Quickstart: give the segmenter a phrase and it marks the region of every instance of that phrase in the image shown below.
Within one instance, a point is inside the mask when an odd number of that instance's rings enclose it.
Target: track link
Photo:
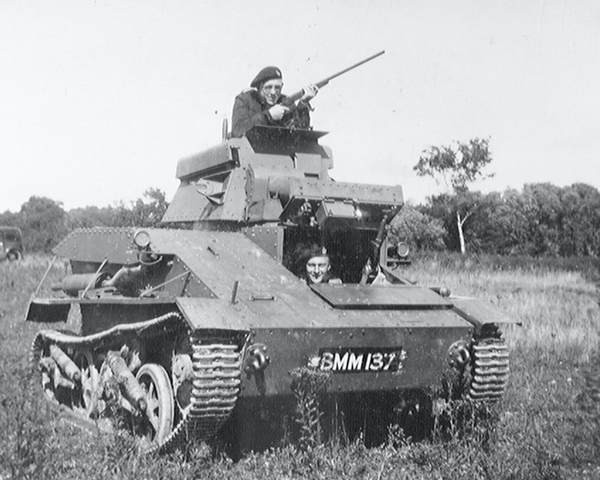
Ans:
[[[147,452],[171,450],[182,446],[192,439],[199,441],[207,441],[211,439],[229,417],[235,405],[240,392],[241,376],[242,347],[225,338],[219,339],[206,339],[190,334],[190,341],[192,348],[193,376],[193,385],[190,402],[182,413],[182,419],[162,444],[152,446]],[[208,343],[212,341],[218,341],[218,343]]]
[[[484,339],[474,343],[472,347],[472,360],[471,381],[468,396],[474,400],[497,400],[502,397],[507,386],[509,373],[509,354],[508,347],[502,339]]]

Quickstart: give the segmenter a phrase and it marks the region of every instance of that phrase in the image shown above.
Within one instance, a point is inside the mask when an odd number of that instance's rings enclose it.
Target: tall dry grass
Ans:
[[[581,362],[589,361],[593,353],[599,350],[600,326],[600,313],[598,288],[590,271],[554,269],[537,266],[535,262],[512,264],[507,267],[493,269],[485,259],[466,259],[454,256],[454,260],[425,259],[410,266],[405,273],[409,278],[423,285],[440,285],[448,287],[454,294],[486,299],[520,322],[520,326],[505,327],[504,331],[507,342],[513,351],[527,350],[546,358],[556,358],[574,360]]]

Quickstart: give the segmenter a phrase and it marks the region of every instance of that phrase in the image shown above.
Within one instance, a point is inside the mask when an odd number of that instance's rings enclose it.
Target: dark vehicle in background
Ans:
[[[10,226],[0,226],[0,260],[8,259],[12,261],[17,260],[21,260],[23,257],[23,247],[21,230],[18,228]]]

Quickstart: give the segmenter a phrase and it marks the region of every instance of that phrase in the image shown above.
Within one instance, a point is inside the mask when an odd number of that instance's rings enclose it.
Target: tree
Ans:
[[[404,205],[400,211],[394,218],[390,224],[390,234],[393,238],[407,242],[413,248],[420,250],[441,250],[444,246],[443,238],[445,234],[445,230],[441,221],[419,211],[410,205]]]
[[[561,207],[560,250],[560,256],[598,256],[600,252],[600,192],[595,188],[587,184],[577,183],[570,186],[563,187],[560,192]]]
[[[149,188],[144,192],[143,197],[131,202],[128,206],[122,201],[113,206],[109,206],[100,208],[93,206],[89,206],[82,208],[73,209],[68,212],[68,224],[71,229],[85,227],[103,226],[116,227],[153,227],[158,225],[164,215],[168,206],[165,193],[159,189],[155,188]]]
[[[138,199],[128,207],[122,203],[116,206],[115,211],[114,226],[120,226],[154,227],[158,225],[164,215],[168,206],[166,199],[166,194],[159,189],[155,188],[149,188],[144,192],[143,197]]]
[[[450,201],[449,206],[454,219],[459,239],[460,249],[462,253],[466,252],[464,233],[465,224],[477,207],[477,203],[473,203],[473,195],[469,195],[468,184],[479,178],[488,178],[494,174],[486,174],[482,171],[491,163],[492,157],[489,148],[489,139],[474,138],[467,143],[455,142],[452,146],[432,147],[422,153],[418,162],[413,168],[419,176],[431,176],[438,182],[443,181],[447,187],[453,191],[453,195],[445,198]]]
[[[65,212],[61,203],[45,197],[32,196],[28,201],[23,204],[19,213],[19,222],[23,235],[23,239],[26,250],[37,251],[50,252],[55,245],[66,235],[67,231],[65,219]]]
[[[134,215],[144,224],[140,226],[157,226],[162,219],[170,203],[166,199],[166,193],[156,188],[148,188],[143,194],[144,199],[138,199],[133,207]]]
[[[489,222],[483,225],[490,238],[490,242],[486,247],[486,251],[501,254],[511,255],[524,254],[529,254],[532,248],[532,244],[530,240],[530,230],[529,219],[526,214],[525,201],[523,195],[518,190],[512,189],[507,189],[498,198],[499,203],[493,212],[489,217]]]
[[[529,229],[528,240],[529,248],[527,254],[532,255],[543,255],[558,256],[560,252],[560,243],[563,208],[561,201],[561,188],[549,183],[536,183],[534,184],[525,184],[523,188],[521,208]]]
[[[19,215],[18,213],[14,213],[7,210],[3,213],[0,213],[0,225],[5,226],[12,226],[19,227]]]
[[[103,207],[87,206],[69,210],[67,223],[70,231],[76,228],[90,228],[98,226],[105,226],[110,227],[115,226],[116,210],[111,206]]]

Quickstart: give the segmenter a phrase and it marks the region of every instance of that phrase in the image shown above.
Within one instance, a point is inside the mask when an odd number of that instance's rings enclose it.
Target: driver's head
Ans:
[[[326,253],[321,253],[323,254],[313,256],[309,258],[306,264],[306,271],[308,282],[316,284],[321,283],[327,278],[328,274],[331,269],[330,258]]]
[[[256,88],[261,98],[269,105],[275,105],[281,96],[283,84],[283,80],[281,70],[274,66],[270,66],[262,69],[253,80],[251,83],[251,88]]]

